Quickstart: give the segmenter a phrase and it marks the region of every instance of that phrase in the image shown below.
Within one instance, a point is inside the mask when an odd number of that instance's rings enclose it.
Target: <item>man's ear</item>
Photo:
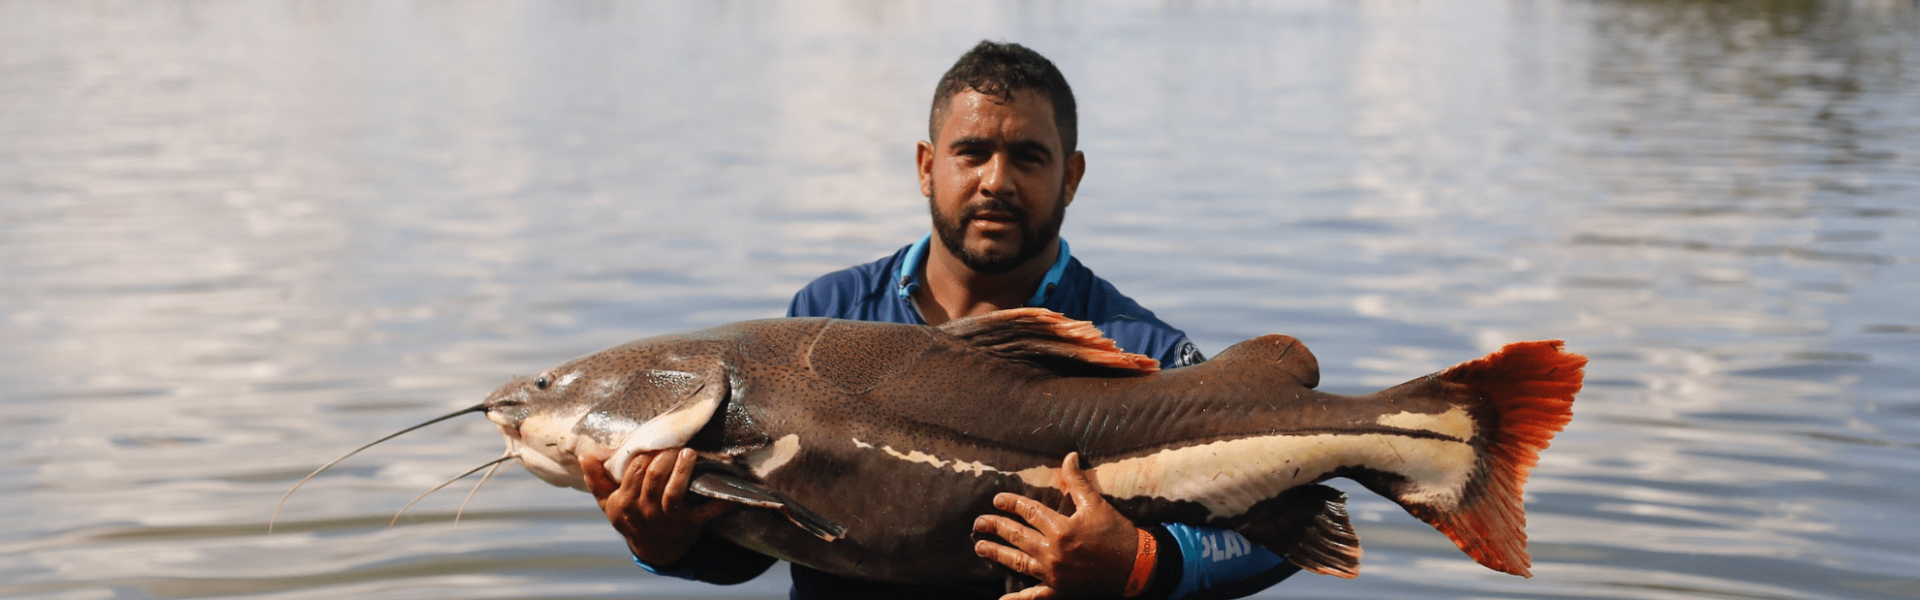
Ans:
[[[922,141],[917,144],[916,156],[918,176],[923,197],[932,197],[934,192],[931,172],[933,164],[934,148],[930,141]]]
[[[1070,205],[1076,194],[1078,186],[1085,173],[1086,164],[1083,151],[1076,151],[1066,162],[1065,178],[1061,203],[1063,207]]]

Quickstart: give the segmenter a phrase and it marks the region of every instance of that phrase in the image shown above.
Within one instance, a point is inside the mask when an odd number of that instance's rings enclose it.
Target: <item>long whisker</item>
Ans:
[[[460,520],[465,508],[478,491],[497,471],[507,458],[512,458],[512,455],[508,455],[499,460],[494,461],[491,468],[482,476],[463,501],[456,513],[453,522],[456,526]]]
[[[502,463],[513,458],[513,456],[503,456],[494,460],[476,467],[442,483],[419,495],[397,512],[389,523],[389,527],[394,526],[401,515],[412,506],[429,495],[457,481],[482,470],[497,466]]]
[[[271,534],[279,512],[287,499],[305,483],[327,469],[372,446],[426,426],[472,412],[484,412],[486,408],[485,403],[479,404],[417,424],[381,438],[358,448],[329,462],[310,473],[298,482],[287,492],[283,496],[276,505],[269,522],[268,533]]]

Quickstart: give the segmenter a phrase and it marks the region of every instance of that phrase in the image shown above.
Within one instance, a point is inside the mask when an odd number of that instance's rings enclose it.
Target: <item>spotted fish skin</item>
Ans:
[[[1499,571],[1528,574],[1520,489],[1539,452],[1567,422],[1586,360],[1551,342],[1527,342],[1372,395],[1342,396],[1317,392],[1319,364],[1302,342],[1273,334],[1242,342],[1201,365],[1161,372],[1151,358],[1121,352],[1089,325],[1040,309],[1014,309],[932,327],[817,319],[755,321],[633,342],[576,359],[538,376],[516,379],[489,396],[488,411],[525,467],[550,483],[583,488],[577,457],[602,458],[615,473],[634,452],[684,445],[701,452],[704,468],[764,488],[776,501],[806,508],[845,534],[798,527],[793,512],[755,509],[734,510],[708,526],[710,533],[772,556],[844,576],[894,582],[953,583],[999,579],[1006,571],[972,554],[972,522],[1000,491],[1020,493],[1062,509],[1070,505],[1053,480],[1062,456],[1077,451],[1109,502],[1136,522],[1181,522],[1231,528],[1312,571],[1344,576],[1357,575],[1360,550],[1339,493],[1317,483],[1336,476],[1352,478],[1437,527],[1476,560]]]

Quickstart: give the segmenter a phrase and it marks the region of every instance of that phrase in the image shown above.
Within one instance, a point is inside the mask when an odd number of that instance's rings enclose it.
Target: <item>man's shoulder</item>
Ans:
[[[1154,357],[1169,367],[1184,366],[1201,362],[1204,358],[1182,330],[1166,322],[1074,258],[1070,262],[1061,282],[1069,295],[1061,299],[1060,304],[1068,316],[1090,321],[1125,350]]]
[[[1100,277],[1079,261],[1077,257],[1070,261],[1060,283],[1067,295],[1060,300],[1069,315],[1085,319],[1097,323],[1133,324],[1128,326],[1165,330],[1175,333],[1182,333],[1157,317],[1153,312],[1120,291],[1112,283]]]
[[[798,291],[789,305],[788,316],[801,317],[828,317],[859,320],[861,314],[875,310],[888,299],[887,295],[894,287],[894,273],[908,248],[903,248],[893,254],[868,263],[856,265],[820,276]]]

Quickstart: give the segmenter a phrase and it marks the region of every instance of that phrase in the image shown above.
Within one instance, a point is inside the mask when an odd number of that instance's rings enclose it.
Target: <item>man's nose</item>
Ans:
[[[982,194],[992,197],[1001,198],[1011,198],[1017,190],[1012,172],[1011,158],[1005,153],[996,152],[983,166],[983,171],[981,177],[980,190]]]

